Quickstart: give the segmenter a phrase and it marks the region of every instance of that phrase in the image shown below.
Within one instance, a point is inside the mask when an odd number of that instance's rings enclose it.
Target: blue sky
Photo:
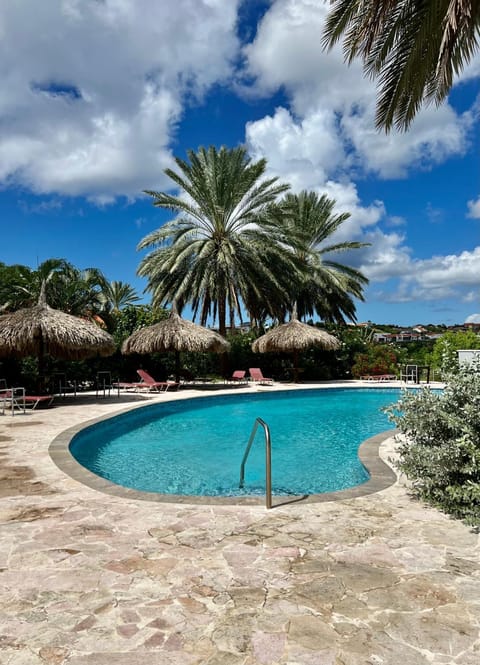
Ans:
[[[79,268],[100,267],[108,278],[129,282],[141,292],[147,284],[135,275],[141,256],[135,249],[139,240],[170,217],[154,208],[142,189],[168,190],[170,184],[164,173],[175,157],[203,145],[245,145],[253,159],[267,158],[269,173],[291,184],[293,192],[308,188],[336,199],[338,211],[352,213],[337,239],[368,241],[371,246],[340,258],[362,270],[370,279],[365,302],[357,305],[358,320],[400,324],[480,322],[480,137],[479,56],[462,72],[445,104],[423,108],[408,133],[383,135],[374,129],[375,84],[363,77],[360,64],[344,65],[340,48],[325,54],[320,43],[328,3],[318,0],[161,0],[47,0],[4,0],[0,5],[0,151],[1,261],[35,266],[49,257],[65,258]]]

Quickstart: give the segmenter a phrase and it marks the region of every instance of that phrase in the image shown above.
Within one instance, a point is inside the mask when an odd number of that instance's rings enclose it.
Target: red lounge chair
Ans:
[[[273,379],[264,377],[262,372],[260,368],[249,368],[249,372],[250,378],[254,383],[258,383],[261,385],[270,385],[273,383]]]
[[[43,404],[48,407],[52,402],[55,396],[51,395],[45,395],[39,396],[25,395],[24,398],[26,404],[31,406],[32,410],[36,408],[39,404]]]
[[[23,388],[14,387],[9,389],[5,388],[0,388],[0,400],[3,404],[3,414],[5,411],[6,407],[11,408],[12,416],[15,409],[24,410],[29,407],[33,411],[40,403],[49,406],[52,402],[55,396],[51,395],[25,395]]]
[[[227,383],[247,383],[247,380],[245,376],[246,375],[246,371],[242,370],[236,370],[228,380],[227,378]]]
[[[152,391],[165,392],[170,388],[178,388],[178,383],[169,381],[165,382],[161,382],[155,381],[155,379],[144,370],[138,368],[137,373],[141,377],[141,382],[137,385],[140,389],[147,388]]]

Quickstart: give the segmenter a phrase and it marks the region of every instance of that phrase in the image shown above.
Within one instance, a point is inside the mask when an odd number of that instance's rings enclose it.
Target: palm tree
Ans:
[[[97,268],[80,269],[68,263],[64,268],[56,273],[53,277],[47,291],[48,300],[53,307],[77,316],[81,316],[94,319],[102,310],[102,293],[107,281],[102,271]]]
[[[362,57],[365,72],[380,81],[380,91],[377,106],[377,126],[390,130],[393,124],[403,130],[407,129],[423,102],[433,101],[438,105],[446,98],[452,86],[454,75],[460,73],[477,51],[480,25],[480,3],[476,0],[348,0],[332,0],[333,8],[328,17],[325,31],[324,42],[330,49],[343,35],[346,60],[350,62],[357,56]]]
[[[134,288],[130,285],[121,281],[113,280],[104,284],[100,298],[103,304],[103,308],[107,311],[111,311],[115,314],[119,314],[120,310],[127,306],[132,305],[140,300],[140,298]]]
[[[366,243],[354,242],[345,242],[326,244],[329,239],[350,216],[350,213],[334,214],[333,210],[336,202],[325,195],[319,196],[314,192],[303,191],[298,194],[287,194],[277,208],[272,208],[269,223],[272,238],[286,247],[294,254],[301,268],[296,284],[292,286],[290,301],[286,303],[287,309],[292,312],[296,301],[299,318],[311,316],[316,312],[324,321],[345,323],[346,318],[355,320],[355,304],[353,298],[363,299],[363,287],[369,280],[359,271],[327,257],[332,254],[348,251],[366,246]]]
[[[170,210],[178,215],[175,219],[147,236],[139,243],[139,249],[154,248],[142,261],[137,272],[150,280],[147,289],[152,292],[154,306],[175,301],[179,310],[187,303],[191,303],[195,317],[200,313],[200,323],[204,325],[208,316],[218,317],[220,335],[226,335],[227,309],[230,315],[230,326],[236,313],[241,317],[242,301],[248,309],[252,301],[267,301],[280,291],[285,293],[286,285],[285,275],[292,273],[293,259],[279,246],[273,244],[262,228],[262,214],[289,186],[278,183],[276,178],[263,179],[266,167],[265,159],[252,163],[243,147],[218,149],[211,147],[188,152],[188,162],[176,157],[179,173],[167,168],[165,172],[182,191],[179,197],[160,192],[145,191],[154,198],[154,206]]]
[[[71,266],[66,260],[62,259],[51,258],[40,264],[36,270],[24,265],[5,266],[2,272],[2,287],[0,290],[0,294],[3,310],[14,311],[21,308],[35,305],[38,301],[43,281],[46,285],[50,296],[51,284],[57,274],[66,270]]]
[[[22,307],[25,300],[25,292],[19,287],[29,283],[28,278],[24,277],[31,272],[27,267],[20,264],[8,265],[0,262],[0,314],[7,312],[14,311]]]
[[[77,316],[92,316],[98,313],[101,308],[100,295],[107,281],[102,272],[95,268],[80,270],[64,259],[51,258],[41,263],[36,270],[23,265],[1,267],[0,308],[4,310],[13,311],[18,309],[35,305],[38,301],[41,289],[44,283],[48,304],[52,307]],[[6,285],[2,283],[5,275]]]

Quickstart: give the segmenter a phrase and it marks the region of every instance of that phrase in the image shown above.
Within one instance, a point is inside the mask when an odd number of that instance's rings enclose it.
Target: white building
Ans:
[[[467,350],[457,350],[458,355],[458,359],[460,364],[471,365],[475,359],[480,364],[480,349],[471,350],[473,349],[469,349]]]

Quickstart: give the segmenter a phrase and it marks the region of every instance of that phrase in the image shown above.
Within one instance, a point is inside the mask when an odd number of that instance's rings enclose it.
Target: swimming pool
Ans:
[[[370,476],[358,458],[358,448],[361,442],[379,432],[393,428],[380,408],[397,400],[401,392],[393,389],[353,389],[349,388],[291,391],[226,395],[219,397],[206,397],[158,403],[104,420],[80,431],[70,441],[70,452],[79,463],[94,473],[117,485],[147,492],[178,495],[223,497],[261,495],[265,494],[265,448],[262,432],[258,432],[246,466],[244,489],[239,488],[240,465],[255,419],[260,416],[270,426],[272,441],[272,488],[275,495],[304,495],[335,491],[356,486],[367,481]]]

